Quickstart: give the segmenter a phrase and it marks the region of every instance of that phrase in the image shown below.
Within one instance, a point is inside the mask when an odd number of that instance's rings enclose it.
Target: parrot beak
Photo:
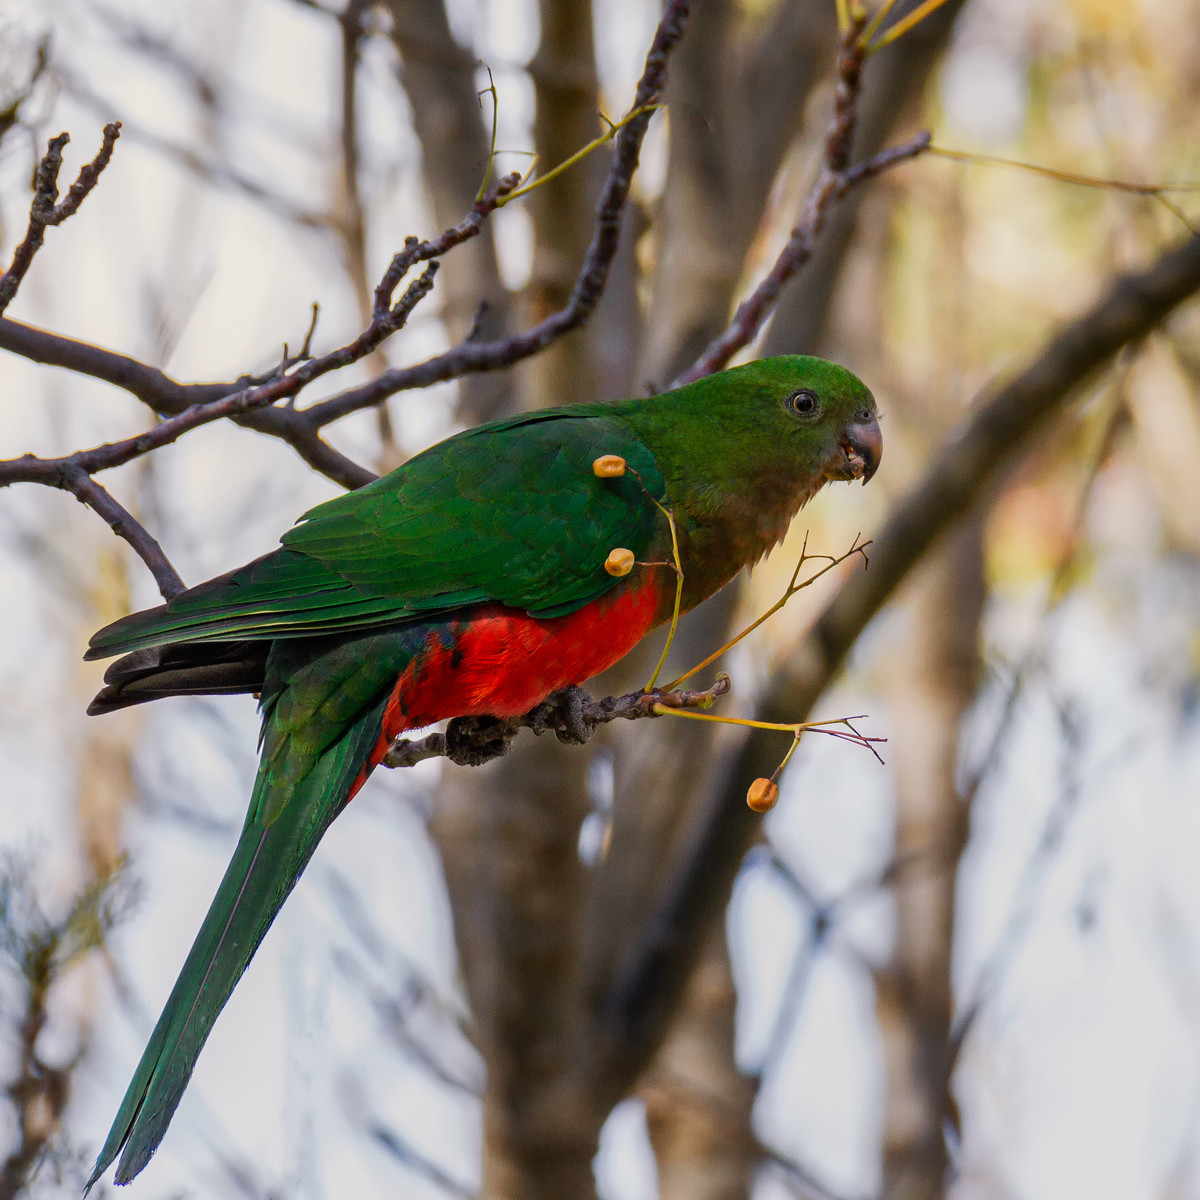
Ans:
[[[882,434],[875,414],[865,411],[856,416],[855,420],[847,425],[839,445],[842,454],[830,474],[834,479],[861,479],[865,485],[877,471],[882,455]]]

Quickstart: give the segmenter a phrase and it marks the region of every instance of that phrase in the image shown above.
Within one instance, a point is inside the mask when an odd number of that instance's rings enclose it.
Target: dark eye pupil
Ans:
[[[800,391],[793,396],[791,400],[791,405],[794,411],[800,414],[809,414],[816,410],[817,404],[817,398],[813,393],[806,391]]]

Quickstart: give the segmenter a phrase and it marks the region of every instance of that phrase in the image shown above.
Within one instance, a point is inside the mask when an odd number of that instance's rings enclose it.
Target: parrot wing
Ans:
[[[641,558],[663,519],[653,500],[663,496],[664,483],[653,456],[609,406],[590,404],[526,415],[470,430],[432,447],[389,475],[310,510],[283,538],[280,550],[181,594],[166,605],[122,618],[93,636],[87,658],[98,658],[171,643],[255,640],[350,631],[441,613],[475,603],[497,601],[545,618],[571,613],[602,594],[617,582],[603,567],[611,549],[625,547]],[[620,454],[633,470],[614,478],[597,478],[591,463],[602,454]]]

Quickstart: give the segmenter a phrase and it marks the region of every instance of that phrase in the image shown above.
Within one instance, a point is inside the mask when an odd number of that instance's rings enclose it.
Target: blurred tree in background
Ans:
[[[821,352],[866,378],[887,414],[885,465],[871,489],[822,493],[769,562],[684,622],[671,659],[685,670],[781,595],[802,547],[834,555],[871,536],[871,568],[827,576],[726,659],[735,691],[722,710],[784,721],[859,712],[888,740],[886,769],[851,747],[805,739],[766,822],[745,810],[745,784],[778,764],[787,739],[659,720],[609,726],[584,750],[528,737],[489,767],[379,772],[329,835],[216,1029],[162,1150],[136,1186],[148,1196],[453,1196],[724,1200],[746,1197],[1200,1197],[1200,419],[1195,202],[1188,193],[1084,185],[1077,176],[1150,185],[1200,179],[1200,5],[1191,0],[949,0],[865,63],[853,160],[926,129],[966,161],[927,155],[861,186],[829,211],[811,258],[786,288],[753,353]],[[31,177],[51,135],[69,128],[68,180],[112,119],[124,122],[114,158],[78,215],[52,229],[0,327],[0,454],[54,456],[127,437],[235,386],[171,392],[171,381],[266,379],[303,342],[317,301],[314,354],[349,343],[371,319],[373,287],[407,234],[432,237],[472,211],[496,133],[497,173],[560,164],[628,109],[660,11],[645,0],[596,5],[560,0],[273,0],[205,5],[21,0],[0,23],[0,262],[25,237]],[[99,670],[78,660],[94,628],[157,597],[148,571],[90,512],[52,488],[8,488],[0,511],[0,836],[9,853],[2,883],[0,1196],[75,1194],[234,842],[255,764],[252,702],[185,700],[86,721]],[[660,390],[696,363],[768,270],[811,195],[834,105],[838,27],[835,0],[695,0],[645,143],[603,295],[587,323],[516,365],[366,403],[312,439],[278,406],[206,426],[102,476],[191,584],[265,552],[301,510],[458,428],[521,408]],[[452,348],[512,339],[571,303],[614,152],[610,144],[483,222],[478,236],[447,253],[434,290],[406,326],[304,400],[339,395]],[[597,683],[598,695],[637,686],[660,647]],[[101,887],[127,859],[141,902],[131,905]],[[68,337],[127,356],[100,369]],[[983,154],[1053,168],[1049,176],[981,160]],[[930,6],[899,0],[889,24]]]

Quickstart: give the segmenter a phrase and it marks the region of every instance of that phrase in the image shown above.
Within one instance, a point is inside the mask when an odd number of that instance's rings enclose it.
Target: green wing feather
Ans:
[[[309,511],[283,538],[281,550],[190,590],[164,606],[124,618],[94,635],[87,657],[102,657],[167,643],[264,639],[369,628],[493,599],[545,618],[575,611],[615,584],[603,565],[612,548],[623,545],[641,556],[661,519],[647,493],[660,498],[665,484],[654,459],[611,405],[584,405],[532,414],[480,427],[442,442],[388,475]],[[607,452],[623,455],[634,470],[618,478],[598,479],[591,469],[594,458]]]

